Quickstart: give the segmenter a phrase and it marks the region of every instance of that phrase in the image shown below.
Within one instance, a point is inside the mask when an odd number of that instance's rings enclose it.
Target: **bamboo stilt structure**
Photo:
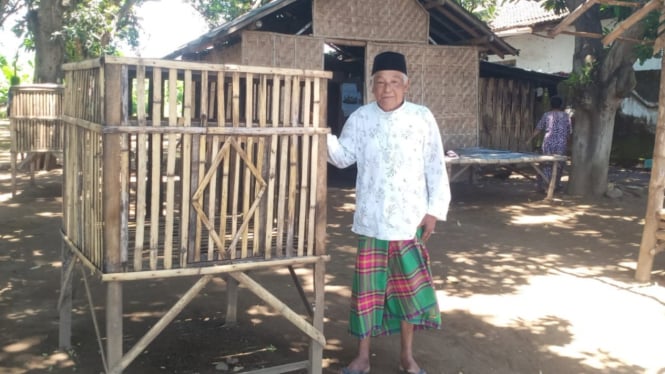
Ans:
[[[141,59],[109,57],[65,65],[67,80],[63,118],[66,130],[63,200],[63,240],[66,252],[106,282],[106,356],[110,373],[121,373],[202,289],[212,277],[220,275],[227,279],[227,324],[236,323],[240,282],[270,305],[311,339],[310,361],[286,366],[309,369],[311,373],[320,372],[325,337],[323,333],[323,307],[318,308],[311,321],[293,311],[247,274],[252,270],[314,265],[314,301],[320,306],[324,304],[325,262],[330,259],[325,250],[325,154],[325,108],[324,83],[332,74],[317,71],[220,65]],[[127,353],[123,348],[123,282],[192,276],[199,280]],[[63,272],[61,301],[61,346],[69,345],[71,304],[67,291],[72,278]],[[283,365],[263,372],[276,373],[287,367]]]

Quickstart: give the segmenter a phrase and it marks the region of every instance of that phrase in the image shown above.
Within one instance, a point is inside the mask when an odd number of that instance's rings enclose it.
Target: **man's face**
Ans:
[[[409,85],[407,81],[404,80],[404,76],[402,72],[394,70],[382,70],[375,73],[373,81],[372,91],[380,108],[385,111],[392,111],[396,109],[402,104]]]

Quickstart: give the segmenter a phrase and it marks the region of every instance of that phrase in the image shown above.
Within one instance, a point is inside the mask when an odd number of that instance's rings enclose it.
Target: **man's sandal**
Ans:
[[[400,368],[400,373],[403,374],[426,374],[426,372],[424,369],[420,368],[419,371],[415,372],[412,372],[408,370],[401,367]]]
[[[370,372],[370,368],[368,368],[365,370],[356,370],[350,369],[347,367],[343,367],[340,373],[343,374],[369,374]]]

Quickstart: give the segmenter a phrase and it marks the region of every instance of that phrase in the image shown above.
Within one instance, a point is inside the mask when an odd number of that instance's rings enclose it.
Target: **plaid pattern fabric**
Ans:
[[[349,321],[349,333],[362,339],[369,336],[389,335],[400,331],[400,321],[405,320],[414,325],[414,330],[427,329],[438,329],[441,325],[441,317],[432,281],[428,252],[420,240],[390,241],[361,237],[359,241],[356,265],[352,288],[351,308]]]

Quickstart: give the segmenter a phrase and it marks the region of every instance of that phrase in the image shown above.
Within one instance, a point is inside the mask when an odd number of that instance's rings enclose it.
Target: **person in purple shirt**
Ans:
[[[542,150],[543,154],[558,155],[566,155],[569,138],[572,133],[572,125],[570,115],[563,110],[563,101],[561,97],[553,95],[550,99],[551,110],[543,114],[536,126],[533,135],[527,140],[527,144],[530,144],[532,140],[544,132],[544,136],[542,144]],[[561,177],[564,165],[560,162],[557,169],[556,184],[556,189],[561,191]],[[552,177],[552,165],[549,163],[543,167],[543,172],[549,181]],[[539,176],[538,181],[538,189],[545,192],[547,187],[547,182]]]

